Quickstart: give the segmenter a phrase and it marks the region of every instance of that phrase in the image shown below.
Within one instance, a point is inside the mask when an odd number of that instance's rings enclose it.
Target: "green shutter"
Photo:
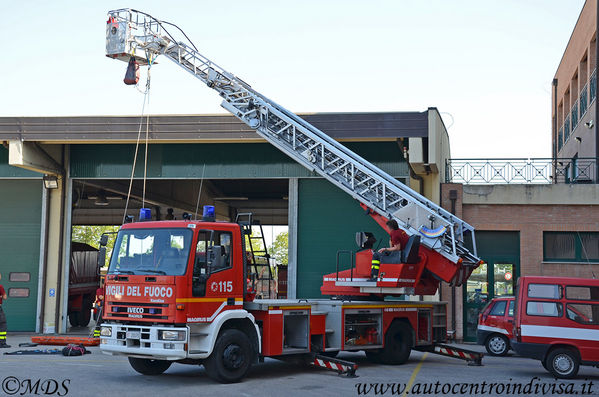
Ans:
[[[11,288],[19,289],[28,292],[28,297],[9,297],[2,305],[7,317],[8,331],[35,331],[38,283],[41,227],[42,182],[38,180],[0,180],[0,250],[2,257],[0,264],[0,272],[2,276],[0,282],[8,293]],[[10,273],[26,273],[30,276],[28,281],[10,281]]]

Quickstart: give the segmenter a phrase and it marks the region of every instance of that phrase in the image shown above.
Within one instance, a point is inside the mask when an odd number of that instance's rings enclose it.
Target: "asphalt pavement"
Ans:
[[[16,395],[101,396],[260,396],[344,396],[441,395],[530,396],[571,394],[584,395],[599,394],[599,369],[582,366],[578,378],[572,381],[556,380],[537,361],[511,355],[506,357],[483,357],[483,366],[468,366],[464,361],[430,353],[412,352],[407,364],[396,366],[381,365],[370,363],[363,353],[340,353],[339,358],[358,363],[357,378],[348,378],[326,370],[269,359],[252,367],[247,377],[238,384],[218,384],[207,377],[202,366],[174,363],[164,374],[157,376],[141,376],[130,367],[127,358],[102,354],[99,347],[90,347],[91,354],[80,357],[68,357],[61,355],[6,355],[2,353],[20,350],[53,349],[53,346],[19,347],[18,343],[30,343],[32,334],[8,334],[8,341],[13,348],[0,350],[0,396]],[[474,345],[457,345],[483,352],[485,347]],[[74,329],[72,334],[85,336],[87,331]]]

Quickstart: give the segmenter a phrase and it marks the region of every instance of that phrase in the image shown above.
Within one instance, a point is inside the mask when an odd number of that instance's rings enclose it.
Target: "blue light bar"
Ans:
[[[139,221],[148,221],[152,219],[151,210],[152,209],[146,208],[141,208],[140,211],[139,217]]]
[[[203,218],[206,219],[214,219],[215,217],[215,207],[210,205],[207,205],[203,206]]]

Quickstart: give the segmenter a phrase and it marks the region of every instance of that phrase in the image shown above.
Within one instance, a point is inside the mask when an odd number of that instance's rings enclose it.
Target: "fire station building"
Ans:
[[[337,250],[356,250],[355,232],[373,231],[382,246],[388,243],[388,236],[360,207],[351,197],[287,157],[234,117],[225,115],[177,116],[150,116],[147,164],[144,141],[136,148],[140,117],[0,117],[0,235],[2,283],[10,295],[5,306],[11,331],[63,332],[68,328],[67,312],[72,225],[122,225],[127,206],[127,214],[137,217],[142,204],[152,209],[154,219],[163,219],[171,207],[179,220],[183,212],[194,213],[198,205],[198,194],[201,185],[200,205],[215,205],[217,219],[235,221],[236,214],[251,212],[262,225],[289,225],[288,297],[319,298],[323,275],[335,271]],[[430,197],[440,198],[440,184],[449,150],[449,139],[438,111],[432,108],[422,112],[318,114],[301,115],[308,121],[403,183],[413,180],[415,189]],[[129,183],[134,163],[134,182],[129,193]],[[408,166],[408,152],[413,166]]]

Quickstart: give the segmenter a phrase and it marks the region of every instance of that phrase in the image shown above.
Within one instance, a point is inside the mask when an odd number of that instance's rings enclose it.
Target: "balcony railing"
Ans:
[[[576,101],[572,107],[571,110],[571,117],[572,127],[571,129],[572,131],[577,127],[579,119],[578,116],[578,101]]]
[[[582,88],[579,98],[580,110],[580,117],[582,118],[586,112],[586,111],[588,107],[588,84]]]
[[[596,68],[592,73],[589,81],[590,95],[590,102],[591,102],[595,99],[596,95],[596,77],[597,79],[596,72]]]
[[[564,141],[563,137],[563,127],[559,129],[558,134],[558,152],[563,146]]]
[[[540,184],[563,183],[576,184],[587,183],[597,183],[597,158],[542,159],[453,159],[447,160],[446,173],[446,183],[477,184]]]

